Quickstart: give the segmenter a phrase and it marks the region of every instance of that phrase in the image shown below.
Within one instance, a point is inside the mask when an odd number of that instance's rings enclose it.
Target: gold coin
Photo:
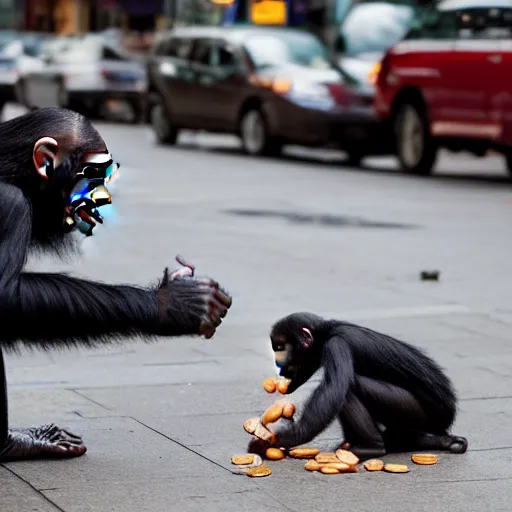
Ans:
[[[296,448],[298,449],[293,449],[288,452],[291,457],[305,459],[310,459],[314,458],[318,453],[319,455],[319,450],[315,448]]]
[[[285,454],[281,449],[277,448],[268,448],[265,453],[265,457],[270,460],[280,460],[284,459],[286,455]]]
[[[324,474],[338,474],[341,472],[337,469],[332,467],[326,466],[324,466],[320,468],[320,472]]]
[[[249,419],[245,421],[243,427],[246,432],[250,434],[254,434],[255,431],[259,424],[259,418],[255,417]]]
[[[386,464],[384,467],[384,471],[394,473],[405,473],[409,472],[409,470],[407,466],[402,464]]]
[[[305,464],[305,469],[308,471],[319,471],[321,467],[321,466],[316,460],[312,459]]]
[[[367,471],[382,471],[384,467],[384,463],[382,460],[376,459],[369,459],[371,460],[367,460],[363,465]]]
[[[233,464],[237,465],[241,465],[252,464],[254,461],[255,454],[245,454],[247,455],[243,455],[233,456],[231,460]]]
[[[247,475],[251,477],[263,477],[271,475],[272,473],[271,469],[269,467],[261,465],[257,467],[251,468],[247,470]]]
[[[351,466],[341,462],[335,462],[331,463],[328,463],[320,465],[323,467],[333,468],[336,469],[341,473],[353,472],[355,468],[355,466]]]
[[[285,418],[291,419],[293,416],[295,412],[295,407],[293,403],[288,403],[284,406],[283,411],[283,413],[282,413]]]
[[[276,391],[277,385],[276,379],[272,378],[269,378],[264,380],[263,385],[264,389],[269,393],[273,393]]]
[[[315,460],[320,463],[336,463],[341,461],[338,458],[335,453],[324,452],[320,452],[315,456]]]
[[[338,459],[342,462],[350,466],[354,466],[358,464],[359,462],[359,458],[353,453],[349,451],[341,449],[338,449],[335,454]]]
[[[438,463],[438,459],[437,455],[433,454],[425,453],[421,453],[419,454],[414,454],[411,456],[411,460],[415,463],[419,465],[430,465]]]

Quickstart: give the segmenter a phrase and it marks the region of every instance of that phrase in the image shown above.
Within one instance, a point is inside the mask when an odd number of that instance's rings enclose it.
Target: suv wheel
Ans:
[[[430,133],[427,119],[423,109],[419,108],[415,103],[404,103],[400,106],[395,119],[395,131],[397,156],[403,171],[415,174],[427,175],[431,173],[437,157],[437,147]]]
[[[278,156],[282,150],[282,146],[277,140],[270,137],[265,120],[260,110],[256,109],[250,109],[242,117],[240,125],[240,133],[243,150],[248,154],[254,156]]]
[[[150,107],[150,121],[158,142],[162,144],[175,144],[178,136],[178,130],[174,127],[173,127],[169,116],[161,99],[156,99]]]
[[[505,150],[504,155],[506,162],[507,169],[509,178],[512,179],[512,151],[508,150]]]
[[[364,159],[364,153],[357,151],[347,151],[347,157],[345,161],[346,165],[350,166],[351,167],[360,167],[363,159]]]

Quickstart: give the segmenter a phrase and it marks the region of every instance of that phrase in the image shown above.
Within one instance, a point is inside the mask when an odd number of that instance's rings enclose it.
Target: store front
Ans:
[[[258,25],[283,26],[295,26],[300,25],[306,21],[308,10],[308,0],[234,0],[233,3],[225,8],[223,19],[223,24],[227,25],[235,23],[246,23]]]
[[[16,0],[0,0],[0,29],[14,29],[18,28],[19,21],[18,18],[18,11],[17,4]]]
[[[117,0],[117,3],[120,9],[124,12],[126,21],[125,28],[131,31],[141,33],[146,33],[155,31],[157,27],[157,21],[164,8],[164,0]]]

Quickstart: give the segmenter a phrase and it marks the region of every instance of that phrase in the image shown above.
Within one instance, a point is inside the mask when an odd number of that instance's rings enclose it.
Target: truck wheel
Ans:
[[[504,153],[509,179],[511,179],[512,181],[512,151],[506,150]]]
[[[397,156],[402,170],[409,173],[423,175],[430,175],[437,159],[438,147],[430,133],[428,122],[423,108],[412,102],[404,102],[399,106],[397,114],[395,118],[395,131]]]

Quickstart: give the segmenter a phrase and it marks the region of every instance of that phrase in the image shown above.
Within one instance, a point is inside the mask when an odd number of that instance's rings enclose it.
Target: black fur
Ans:
[[[80,444],[81,439],[55,426],[20,432],[8,431],[7,394],[2,351],[15,351],[22,345],[43,350],[81,345],[89,348],[129,337],[136,337],[148,341],[160,336],[201,335],[212,337],[231,305],[231,297],[209,279],[170,277],[166,268],[163,278],[156,285],[145,288],[128,285],[111,285],[71,277],[64,274],[23,272],[30,250],[50,250],[62,257],[77,248],[73,243],[73,237],[64,231],[65,210],[85,153],[106,151],[105,142],[85,117],[68,110],[51,108],[38,110],[0,125],[0,315],[2,322],[0,337],[0,400],[0,461],[37,457],[50,453],[65,456],[56,446],[57,442],[69,443],[71,438],[76,446],[67,453],[67,457],[85,453]],[[45,135],[56,139],[61,162],[44,181],[35,168],[33,154],[35,143]],[[47,432],[61,436],[53,443],[44,437]]]
[[[198,335],[201,320],[207,313],[204,287],[195,280],[160,281],[156,285],[145,288],[127,285],[111,285],[74,278],[63,274],[33,273],[22,272],[30,249],[50,249],[61,255],[76,247],[71,242],[73,237],[65,233],[63,228],[64,210],[79,167],[80,160],[85,152],[106,150],[105,142],[85,117],[69,110],[49,108],[39,110],[0,125],[0,311],[2,318],[1,347],[13,351],[20,343],[42,349],[63,346],[85,345],[90,347],[130,336],[150,340],[157,336]],[[50,136],[57,140],[60,149],[66,150],[69,156],[54,170],[50,179],[44,182],[35,171],[32,157],[35,141],[44,136]]]
[[[303,384],[322,366],[324,370],[324,378],[308,400],[300,419],[278,433],[279,445],[285,447],[295,446],[309,442],[328,426],[337,416],[343,422],[343,410],[349,407],[348,402],[355,407],[350,414],[350,424],[343,425],[344,430],[354,433],[354,425],[361,430],[361,440],[381,437],[381,427],[386,428],[388,439],[393,434],[416,435],[446,436],[456,417],[457,397],[452,384],[439,365],[418,348],[389,336],[351,323],[334,320],[327,320],[310,313],[295,313],[275,322],[271,332],[271,339],[284,338],[291,345],[292,355],[283,368],[282,374],[293,378],[287,392],[291,393]],[[304,326],[310,330],[314,339],[313,346],[305,351],[301,346],[301,330]],[[365,427],[366,418],[361,415],[358,426],[356,408],[361,406],[363,401],[365,406],[363,413],[375,421],[374,432],[367,431],[373,426]],[[288,369],[299,365],[299,371],[287,375]]]

